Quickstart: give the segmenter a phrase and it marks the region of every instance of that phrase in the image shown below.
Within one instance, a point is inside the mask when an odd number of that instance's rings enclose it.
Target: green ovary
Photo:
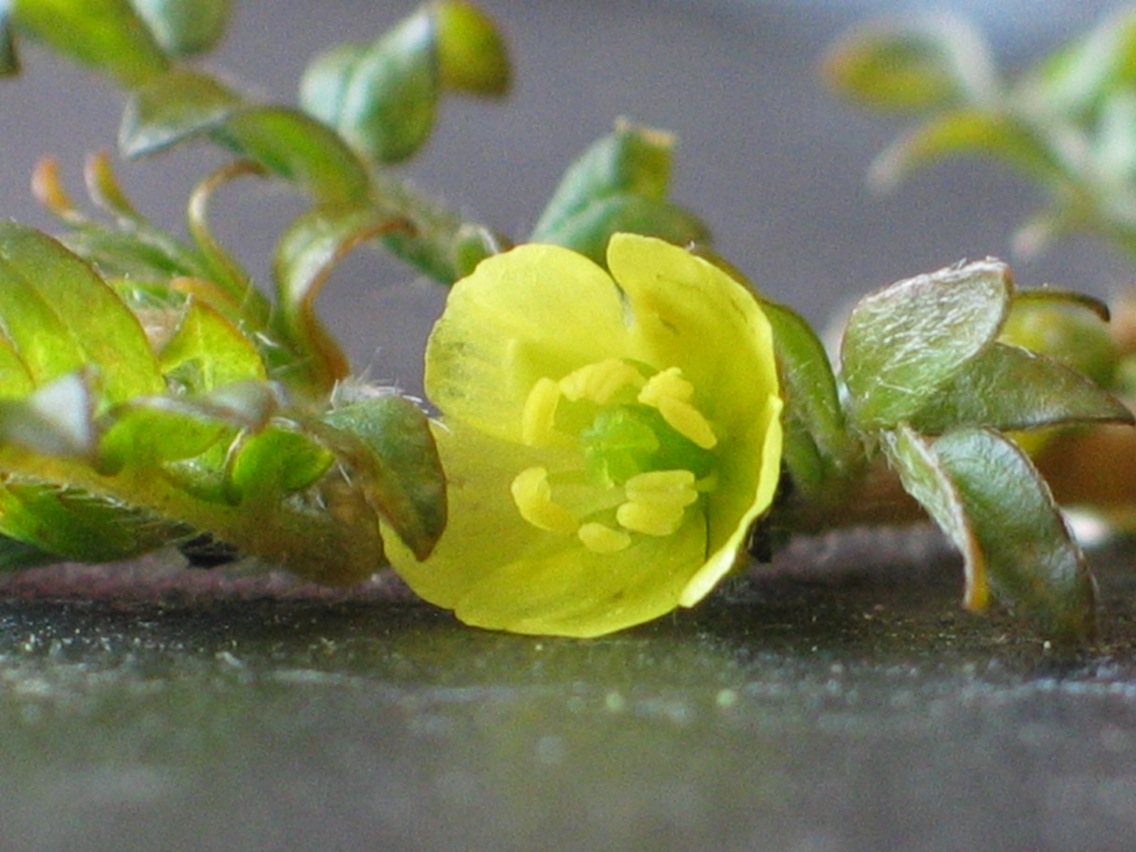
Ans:
[[[689,511],[704,503],[706,493],[714,489],[717,439],[712,426],[692,401],[694,388],[677,367],[652,373],[649,367],[613,357],[578,369],[560,379],[540,378],[528,395],[522,417],[522,442],[529,446],[573,450],[579,465],[567,470],[533,466],[525,469],[514,479],[510,490],[519,513],[529,524],[553,534],[576,535],[585,547],[596,553],[618,552],[632,545],[635,535],[668,536],[680,529]]]

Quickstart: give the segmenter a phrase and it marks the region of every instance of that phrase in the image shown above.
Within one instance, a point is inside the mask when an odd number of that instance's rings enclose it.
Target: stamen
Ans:
[[[571,401],[588,400],[601,405],[611,402],[620,392],[629,387],[637,389],[644,385],[644,377],[636,368],[618,358],[609,358],[577,369],[560,380],[559,387],[564,396]]]
[[[701,448],[710,449],[717,445],[717,438],[707,420],[690,401],[693,395],[693,385],[681,375],[680,367],[672,367],[651,377],[639,392],[637,401],[657,409],[669,426]]]
[[[560,438],[555,429],[555,416],[560,397],[560,390],[558,384],[550,378],[543,377],[536,382],[527,396],[522,414],[521,431],[521,442],[528,446],[550,446],[561,442],[556,439]]]
[[[595,553],[612,553],[620,551],[628,547],[631,542],[631,537],[625,532],[619,531],[598,522],[590,522],[582,525],[578,531],[578,537],[588,550]]]
[[[685,508],[698,500],[699,495],[695,488],[695,478],[692,472],[685,470],[666,470],[643,473],[633,477],[626,482],[624,488],[628,500],[617,508],[617,520],[626,529],[651,535],[661,536],[670,535],[678,529],[682,522]]]
[[[576,532],[579,527],[579,521],[569,510],[553,501],[546,467],[535,466],[523,470],[514,480],[511,486],[512,496],[520,514],[527,522],[545,531],[570,534]]]

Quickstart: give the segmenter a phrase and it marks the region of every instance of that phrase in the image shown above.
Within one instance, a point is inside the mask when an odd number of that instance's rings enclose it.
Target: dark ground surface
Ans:
[[[854,537],[839,543],[808,542],[698,607],[624,634],[591,641],[536,639],[471,630],[408,598],[389,580],[345,596],[287,584],[278,578],[240,579],[149,564],[110,571],[58,567],[7,580],[0,588],[0,809],[6,850],[217,849],[604,849],[951,850],[1130,849],[1136,830],[1136,561],[1128,544],[1095,554],[1105,599],[1101,645],[1073,654],[1056,652],[1002,615],[972,616],[960,610],[958,564],[933,541],[919,533],[909,539]]]

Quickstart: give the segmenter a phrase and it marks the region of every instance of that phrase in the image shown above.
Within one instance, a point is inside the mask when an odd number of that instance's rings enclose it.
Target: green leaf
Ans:
[[[1013,115],[967,108],[961,108],[936,115],[914,130],[900,138],[881,153],[872,164],[869,177],[874,186],[889,190],[920,166],[951,156],[974,154],[995,158],[1021,170],[1028,175],[1048,179],[1063,167],[1056,161],[1047,140],[1042,137],[1036,127]]]
[[[550,242],[552,236],[565,231],[571,221],[585,214],[588,208],[612,195],[633,196],[662,201],[666,197],[671,175],[671,152],[675,139],[668,133],[620,121],[613,132],[596,141],[569,167],[530,236],[532,242]]]
[[[329,469],[336,457],[299,427],[290,427],[274,424],[242,442],[234,455],[229,472],[229,483],[234,501],[265,499],[269,497],[301,490],[311,485]]]
[[[1133,423],[1133,417],[1128,408],[1085,376],[1051,359],[1017,347],[995,343],[966,363],[937,389],[936,393],[911,418],[911,424],[923,434],[939,434],[959,426],[987,426],[1002,431],[1019,430],[1091,422]]]
[[[290,108],[265,106],[250,108],[234,113],[213,130],[213,134],[221,143],[262,166],[270,172],[298,185],[309,192],[320,203],[348,203],[365,201],[369,192],[370,181],[367,170],[351,150],[336,133],[311,117]]]
[[[103,434],[98,446],[97,470],[104,475],[116,475],[129,465],[142,470],[163,462],[195,460],[179,469],[188,489],[193,482],[204,481],[209,486],[191,485],[195,493],[216,500],[239,501],[227,489],[225,465],[229,445],[239,433],[256,434],[265,429],[282,406],[278,390],[268,382],[250,380],[227,385],[196,396],[168,396],[140,397],[115,407],[98,424]],[[196,458],[213,449],[223,449],[207,458]]]
[[[4,335],[0,333],[0,399],[19,399],[32,392],[35,387],[35,383],[25,364],[9,340]]]
[[[117,501],[100,498],[65,481],[40,483],[36,478],[6,475],[0,489],[0,534],[20,540],[30,546],[26,556],[41,563],[47,561],[46,553],[61,558],[101,561],[129,557],[155,548],[186,531],[179,524],[162,521],[149,512],[135,510]],[[54,381],[21,400],[0,400],[0,456],[5,470],[22,458],[36,457],[62,459],[83,468],[95,459],[98,431],[93,419],[93,399],[87,377],[76,372]]]
[[[1095,635],[1096,585],[1082,555],[1047,487],[1026,455],[1007,438],[984,429],[962,429],[946,433],[932,445],[936,456],[955,483],[964,502],[968,516],[986,555],[989,584],[998,598],[1036,623],[1047,635],[1059,640],[1083,641]]]
[[[919,503],[963,556],[966,585],[963,604],[968,608],[977,611],[985,609],[989,602],[989,586],[987,578],[987,560],[967,512],[962,496],[953,479],[935,454],[930,441],[905,424],[901,424],[895,429],[881,432],[881,444],[890,466],[898,476],[905,491]]]
[[[557,227],[546,230],[532,240],[564,246],[590,258],[601,266],[605,266],[607,246],[611,236],[618,232],[627,232],[656,237],[680,246],[709,239],[709,230],[699,218],[682,208],[667,201],[638,195],[619,193],[605,196],[584,207],[574,215],[559,222]]]
[[[220,312],[196,299],[190,299],[185,306],[181,320],[174,333],[161,350],[160,363],[162,371],[191,393],[203,393],[236,382],[247,380],[262,380],[268,378],[265,365],[254,343]]]
[[[1122,357],[1120,346],[1108,328],[1109,313],[1107,306],[1080,294],[1049,288],[1017,291],[999,340],[1048,356],[1083,374],[1106,389],[1112,387],[1117,367]]]
[[[501,96],[509,90],[511,79],[511,70],[504,37],[489,17],[473,3],[450,0],[447,2],[435,2],[430,7],[433,17],[436,54],[442,87],[457,91],[486,96]]]
[[[337,131],[357,151],[370,160],[380,163],[396,163],[413,155],[428,138],[433,127],[440,89],[433,29],[429,13],[422,9],[370,45],[350,44],[339,46],[316,58],[306,71],[301,82],[300,103],[306,111]]]
[[[391,253],[409,263],[440,283],[451,284],[460,278],[475,255],[499,251],[508,242],[482,225],[466,221],[447,205],[425,194],[410,181],[397,179],[388,172],[379,172],[374,175],[374,197],[380,200],[388,216],[401,216],[411,223],[411,230],[392,229],[384,238],[384,243]]]
[[[130,509],[114,501],[98,498],[85,491],[32,483],[9,482],[0,487],[0,527],[5,535],[24,543],[23,552],[3,554],[25,560],[19,567],[68,560],[88,562],[104,562],[137,556],[160,547],[186,535],[189,531],[186,527],[165,521],[145,510]]]
[[[171,397],[143,397],[117,407],[107,423],[99,443],[97,469],[106,476],[116,474],[129,464],[137,466],[155,465],[160,462],[178,461],[197,457],[224,439],[231,440],[238,430],[235,425],[190,401]]]
[[[1026,455],[1008,439],[988,429],[965,428],[952,431],[931,442],[905,425],[884,435],[883,446],[906,489],[921,503],[963,553],[967,572],[967,605],[977,609],[985,605],[985,583],[998,599],[1035,624],[1047,637],[1061,641],[1082,642],[1096,635],[1095,584],[1083,557],[1047,487]]]
[[[1107,16],[1090,32],[1057,50],[1024,76],[1019,86],[1019,95],[1030,102],[1031,108],[1052,115],[1064,116],[1086,112],[1094,107],[1108,94],[1136,82],[1136,13],[1131,9],[1120,9],[1114,14]]]
[[[994,340],[1007,314],[1013,285],[1008,268],[1000,262],[989,260],[952,267],[899,282],[862,299],[853,310],[844,333],[841,351],[843,379],[848,389],[850,412],[857,427],[868,430],[905,421],[918,412],[953,374]]]
[[[40,385],[86,366],[96,366],[105,397],[112,402],[138,395],[164,392],[164,383],[140,323],[115,293],[86,263],[63,247],[60,243],[30,228],[13,223],[0,223],[0,318],[12,344],[34,381]]]
[[[224,33],[231,16],[232,0],[131,0],[133,6],[149,27],[164,50],[174,56],[191,56],[208,51],[217,45]]]
[[[792,430],[787,435],[785,453],[796,484],[807,487],[810,480],[818,482],[848,471],[861,454],[858,444],[848,432],[835,378],[824,346],[810,326],[799,314],[780,304],[762,301],[762,309],[772,326],[775,349],[788,416],[799,423],[817,453],[822,465],[810,475],[793,462],[795,443]],[[806,446],[802,460],[810,457]]]
[[[453,242],[453,261],[456,277],[461,278],[471,273],[481,261],[492,255],[504,250],[501,238],[484,226],[472,223],[465,223],[457,230]]]
[[[164,150],[180,142],[197,136],[221,123],[243,105],[240,97],[208,75],[184,69],[175,69],[150,81],[133,92],[124,111],[119,132],[119,147],[123,156],[130,158],[145,156]]]
[[[10,0],[0,0],[0,76],[9,76],[19,73],[20,67],[14,38],[10,7]],[[0,541],[0,548],[4,543]],[[4,557],[0,557],[1,563]]]
[[[334,129],[368,161],[385,164],[398,163],[417,153],[432,133],[442,89],[489,96],[501,95],[509,88],[510,70],[503,38],[490,19],[471,3],[450,1],[428,3],[370,44],[342,44],[317,57],[307,68],[300,84],[299,102],[306,111]]]
[[[372,507],[387,521],[410,550],[421,559],[429,555],[445,527],[446,519],[445,478],[426,416],[413,402],[395,395],[385,395],[362,400],[332,411],[321,418],[326,427],[317,431],[320,437],[350,469],[350,475],[362,489]]]
[[[137,86],[165,71],[170,63],[144,22],[135,12],[129,0],[9,0],[13,22],[17,29],[41,40],[63,55],[82,63],[93,66],[113,76],[128,87]]]
[[[861,27],[844,36],[827,52],[822,70],[831,85],[871,106],[883,109],[916,112],[972,100],[990,100],[998,89],[989,49],[979,33],[963,22],[948,18],[936,18],[914,23],[887,22]]]

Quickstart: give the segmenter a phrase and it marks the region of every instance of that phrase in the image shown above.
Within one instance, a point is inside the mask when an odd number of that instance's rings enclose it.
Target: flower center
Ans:
[[[580,463],[576,468],[551,472],[543,465],[526,468],[512,481],[512,496],[519,513],[530,524],[552,533],[573,534],[592,552],[616,552],[631,545],[634,535],[668,536],[681,527],[687,511],[714,487],[717,437],[709,421],[694,404],[694,388],[677,366],[655,372],[644,365],[613,358],[583,366],[558,381],[542,377],[528,394],[522,417],[522,442],[530,446],[576,450]]]

